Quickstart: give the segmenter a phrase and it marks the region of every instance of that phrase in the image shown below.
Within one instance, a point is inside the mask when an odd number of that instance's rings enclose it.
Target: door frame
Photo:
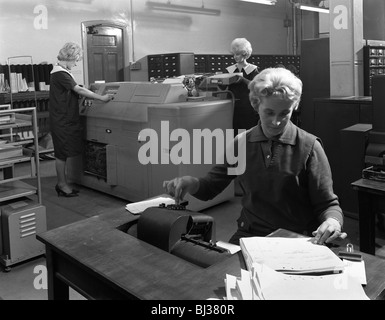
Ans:
[[[127,24],[115,21],[105,20],[93,20],[81,22],[82,48],[83,46],[83,73],[84,83],[86,87],[89,87],[88,64],[87,36],[87,28],[91,26],[97,25],[118,28],[122,30],[122,45],[123,45],[124,81],[128,81],[130,76],[129,67],[132,61],[133,53],[133,41],[129,26]]]

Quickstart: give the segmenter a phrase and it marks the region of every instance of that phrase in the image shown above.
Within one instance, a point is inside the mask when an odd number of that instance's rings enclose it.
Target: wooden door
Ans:
[[[88,80],[89,84],[99,81],[111,82],[124,81],[124,60],[123,37],[123,32],[122,28],[99,24],[96,26],[87,26],[87,53],[88,75]]]

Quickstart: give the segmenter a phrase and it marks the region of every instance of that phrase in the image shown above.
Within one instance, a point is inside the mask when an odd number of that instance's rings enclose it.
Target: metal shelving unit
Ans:
[[[4,266],[5,271],[10,271],[10,266],[39,255],[44,254],[44,246],[36,240],[35,234],[46,230],[46,223],[45,208],[42,204],[41,185],[39,163],[39,153],[29,151],[26,147],[32,145],[38,150],[38,139],[37,116],[36,107],[13,109],[5,107],[0,112],[0,168],[3,174],[3,178],[0,183],[0,264]],[[16,164],[23,162],[30,162],[30,174],[18,174]],[[27,179],[32,179],[31,184],[22,180]]]
[[[42,204],[41,191],[40,171],[39,166],[39,157],[37,153],[35,153],[31,156],[27,154],[23,149],[23,146],[33,143],[34,147],[38,148],[38,141],[37,117],[36,108],[21,108],[17,109],[12,109],[0,110],[0,118],[10,115],[15,120],[8,123],[0,124],[1,137],[6,143],[0,146],[6,146],[11,152],[13,147],[16,150],[21,149],[22,154],[15,157],[2,156],[1,150],[0,153],[0,168],[5,169],[4,175],[4,179],[0,181],[0,203],[7,200],[18,198],[18,192],[14,192],[12,196],[12,188],[8,188],[8,184],[11,183],[15,186],[19,186],[24,190],[20,196],[25,196],[25,194],[29,188],[28,194],[37,194],[39,204]],[[14,177],[14,164],[31,160],[31,175]],[[37,188],[31,187],[25,188],[26,184],[20,181],[21,180],[32,177],[37,179]],[[27,139],[20,138],[24,129],[28,131],[28,133],[30,128],[33,136],[32,140],[29,136]],[[7,197],[3,195],[7,193]],[[7,169],[12,169],[7,171]]]

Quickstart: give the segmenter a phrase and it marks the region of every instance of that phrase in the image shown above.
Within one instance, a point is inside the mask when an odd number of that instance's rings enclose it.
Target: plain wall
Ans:
[[[363,0],[363,17],[364,35],[364,39],[369,40],[385,40],[385,0]]]

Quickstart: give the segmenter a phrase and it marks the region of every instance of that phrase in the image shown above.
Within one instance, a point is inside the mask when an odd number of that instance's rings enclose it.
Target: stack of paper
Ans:
[[[252,287],[253,285],[250,272],[245,270],[241,269],[241,277],[237,277],[227,274],[225,280],[227,300],[256,300],[259,298],[255,294]]]
[[[240,239],[240,246],[247,265],[248,271],[242,270],[240,279],[230,275],[226,275],[226,291],[228,300],[369,300],[360,283],[364,281],[345,269],[345,263],[334,254],[328,247],[312,243],[311,238],[251,237]]]
[[[139,214],[143,212],[146,209],[150,207],[159,207],[159,205],[163,203],[163,204],[167,205],[171,204],[175,204],[175,200],[171,198],[167,197],[158,197],[156,198],[155,198],[143,201],[127,204],[125,208],[130,212],[133,214]]]
[[[250,272],[242,271],[241,279],[230,275],[226,275],[226,291],[228,300],[369,300],[362,287],[358,281],[346,273],[324,275],[322,276],[296,275],[291,275],[278,272],[265,265],[254,263]]]
[[[252,281],[257,289],[256,294],[259,299],[270,300],[360,300],[369,300],[360,283],[355,279],[351,277],[346,273],[319,276],[297,275],[290,275],[277,272],[265,265],[254,264],[252,272]]]
[[[334,273],[341,273],[344,269],[344,263],[328,247],[312,243],[311,238],[292,238],[270,237],[249,237],[240,239],[240,245],[248,270],[251,270],[251,266],[255,263],[263,264],[274,270],[290,274],[311,274]]]

